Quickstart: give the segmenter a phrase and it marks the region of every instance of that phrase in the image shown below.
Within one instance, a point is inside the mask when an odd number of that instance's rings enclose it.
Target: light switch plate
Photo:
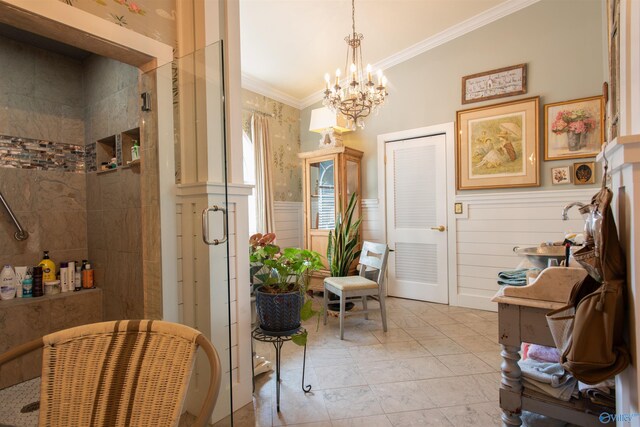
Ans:
[[[463,214],[463,203],[459,202],[456,202],[454,205],[454,213],[458,215],[461,214]]]

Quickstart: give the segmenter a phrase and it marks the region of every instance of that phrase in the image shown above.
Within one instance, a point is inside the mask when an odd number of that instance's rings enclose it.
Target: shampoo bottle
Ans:
[[[69,290],[68,273],[68,263],[66,262],[60,262],[60,282],[61,292],[68,292]]]
[[[68,291],[73,291],[76,289],[75,280],[75,261],[69,261],[68,264],[68,274],[67,272],[68,280]]]
[[[86,289],[90,289],[94,287],[94,272],[91,268],[91,264],[87,263],[86,265],[85,263],[85,268],[82,273],[82,287]]]
[[[40,297],[44,295],[43,282],[43,270],[41,266],[37,266],[33,268],[33,274],[32,297]]]
[[[32,276],[27,273],[27,274],[23,280],[22,283],[23,294],[23,298],[28,298],[32,297],[33,287],[33,280]]]
[[[138,160],[140,159],[139,152],[139,147],[138,142],[137,140],[133,140],[133,145],[131,148],[131,160],[134,161]]]
[[[56,280],[56,270],[55,263],[50,259],[48,251],[44,251],[43,258],[39,265],[42,267],[42,279],[45,283],[47,281],[52,281]]]
[[[15,271],[11,265],[5,265],[0,274],[0,298],[3,300],[13,299],[16,295],[16,275]]]
[[[82,279],[81,266],[76,264],[75,269],[76,269],[75,273],[75,277],[74,281],[75,291],[80,291],[82,288]]]

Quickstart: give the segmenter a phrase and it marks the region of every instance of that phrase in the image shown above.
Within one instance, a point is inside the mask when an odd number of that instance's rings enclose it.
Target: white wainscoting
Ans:
[[[277,242],[280,247],[302,247],[304,243],[303,232],[303,206],[302,202],[274,201],[275,226]]]
[[[568,202],[579,201],[587,204],[598,189],[589,188],[554,191],[539,191],[515,193],[471,194],[456,196],[456,202],[463,202],[463,214],[456,216],[457,233],[456,237],[457,253],[457,296],[454,300],[460,306],[497,311],[497,305],[489,301],[498,290],[496,279],[499,271],[515,268],[522,259],[512,251],[515,246],[525,247],[538,245],[545,241],[561,241],[565,234],[571,232],[583,232],[584,222],[576,207],[569,211],[569,221],[562,221],[561,216],[562,209]]]
[[[302,247],[304,244],[304,232],[303,228],[304,220],[303,215],[304,215],[302,202],[294,202],[274,201],[275,225],[278,244],[282,247]],[[362,236],[363,240],[367,240],[377,242],[384,242],[382,223],[382,218],[378,208],[379,204],[377,199],[362,199]]]
[[[379,208],[379,204],[378,199],[362,199],[362,239],[368,241],[384,243],[385,241],[385,237],[383,233],[383,225],[384,217]]]
[[[498,290],[497,279],[498,272],[514,268],[523,260],[512,251],[515,246],[536,246],[545,241],[560,241],[567,232],[583,232],[584,222],[576,207],[570,211],[568,221],[561,221],[561,211],[566,204],[573,201],[588,203],[597,188],[538,191],[514,193],[472,194],[457,195],[455,201],[463,203],[463,215],[456,215],[456,260],[456,276],[452,279],[457,281],[456,295],[450,295],[451,305],[497,311],[497,305],[489,301]],[[363,199],[363,239],[380,242],[384,242],[383,227],[384,215],[383,208],[379,206],[377,199]],[[449,208],[453,210],[453,202]]]

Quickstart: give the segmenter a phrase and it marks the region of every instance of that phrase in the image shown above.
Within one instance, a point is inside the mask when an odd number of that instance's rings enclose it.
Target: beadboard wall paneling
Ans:
[[[541,242],[561,240],[566,233],[583,231],[584,223],[577,209],[573,208],[569,213],[569,221],[561,221],[562,208],[568,203],[574,201],[588,203],[596,189],[579,189],[507,193],[457,195],[455,201],[463,203],[463,215],[456,215],[456,260],[457,295],[449,296],[452,304],[468,307],[495,311],[498,307],[490,301],[498,289],[496,278],[500,271],[514,268],[523,260],[512,251],[515,246],[538,246]],[[384,217],[383,209],[378,203],[377,199],[364,199],[362,208],[363,224],[363,239],[380,242],[386,241],[382,233]]]
[[[384,217],[379,207],[378,199],[362,199],[362,239],[368,241],[383,243],[385,242],[385,237],[383,234],[383,225]]]
[[[277,242],[280,247],[302,247],[304,243],[303,232],[303,206],[302,202],[274,201],[275,226],[277,238]]]
[[[295,202],[275,201],[274,206],[277,238],[278,244],[282,247],[302,247],[304,244],[304,214],[302,202]],[[362,239],[377,242],[384,242],[384,237],[382,233],[382,218],[378,208],[378,199],[363,199],[362,204]]]
[[[457,273],[457,301],[460,306],[497,311],[497,305],[489,301],[498,290],[496,279],[498,272],[515,268],[523,259],[512,251],[515,246],[525,247],[538,245],[545,241],[561,241],[565,234],[571,232],[581,232],[584,226],[584,222],[576,207],[569,211],[569,221],[562,221],[561,216],[562,209],[568,202],[579,201],[587,204],[595,192],[594,188],[551,191],[542,191],[518,193],[457,195],[456,202],[463,202],[463,215],[456,215],[457,229],[456,239],[457,245],[456,269]]]

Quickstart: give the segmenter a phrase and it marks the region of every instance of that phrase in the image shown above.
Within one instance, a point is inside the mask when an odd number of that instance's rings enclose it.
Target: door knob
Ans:
[[[430,227],[431,230],[436,230],[440,232],[444,232],[446,229],[446,227],[442,225],[435,227]]]

